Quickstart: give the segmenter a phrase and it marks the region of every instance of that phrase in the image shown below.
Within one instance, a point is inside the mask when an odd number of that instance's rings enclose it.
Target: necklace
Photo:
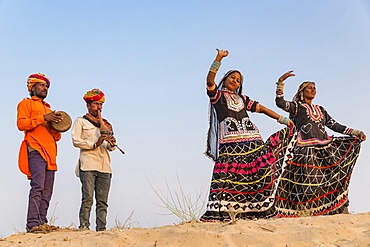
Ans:
[[[244,108],[244,103],[241,97],[237,94],[229,90],[224,90],[224,94],[226,101],[228,109],[238,112]]]
[[[302,106],[306,108],[306,112],[309,118],[315,122],[319,122],[323,117],[323,115],[318,105],[309,104],[307,103],[302,103]]]

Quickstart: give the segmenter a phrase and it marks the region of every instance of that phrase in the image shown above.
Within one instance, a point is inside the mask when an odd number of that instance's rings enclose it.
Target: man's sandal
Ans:
[[[33,226],[29,229],[27,229],[27,233],[36,233],[34,234],[42,233],[46,233],[38,226]]]

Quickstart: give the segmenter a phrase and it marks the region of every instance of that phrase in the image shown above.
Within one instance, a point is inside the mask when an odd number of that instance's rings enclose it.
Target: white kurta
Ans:
[[[100,129],[82,117],[78,117],[75,121],[73,125],[72,132],[72,139],[74,147],[80,148],[80,156],[76,166],[75,171],[77,178],[79,175],[79,170],[86,171],[98,171],[104,173],[113,173],[110,165],[110,156],[108,151],[113,151],[116,147],[112,147],[107,141],[103,141],[102,145],[94,149],[94,145],[100,136]]]

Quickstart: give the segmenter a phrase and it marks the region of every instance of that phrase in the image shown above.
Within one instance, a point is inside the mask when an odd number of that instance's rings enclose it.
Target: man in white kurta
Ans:
[[[75,171],[81,182],[82,198],[81,206],[79,216],[80,223],[79,228],[83,230],[89,229],[90,225],[90,214],[93,201],[94,192],[95,193],[96,205],[96,231],[102,231],[106,229],[107,204],[112,175],[111,162],[109,152],[115,149],[115,141],[111,124],[107,120],[103,119],[105,124],[110,131],[101,135],[100,122],[98,115],[98,111],[102,111],[103,103],[106,101],[103,92],[97,89],[93,89],[85,94],[84,98],[88,111],[88,113],[82,117],[78,117],[75,121],[72,130],[72,140],[75,147],[80,148],[80,154]]]

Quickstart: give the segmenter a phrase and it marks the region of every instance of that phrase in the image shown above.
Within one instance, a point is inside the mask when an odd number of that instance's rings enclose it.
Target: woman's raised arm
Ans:
[[[284,96],[284,85],[285,87],[284,81],[288,78],[294,76],[293,71],[288,71],[281,76],[276,83],[276,97],[275,101],[277,106],[285,111],[292,113],[295,112],[295,108],[297,107],[294,103],[285,101]]]
[[[216,74],[221,64],[221,60],[225,57],[228,56],[229,52],[226,50],[222,50],[216,49],[218,53],[213,63],[212,64],[207,76],[206,80],[208,88],[209,87],[213,87],[215,84],[215,80]]]

